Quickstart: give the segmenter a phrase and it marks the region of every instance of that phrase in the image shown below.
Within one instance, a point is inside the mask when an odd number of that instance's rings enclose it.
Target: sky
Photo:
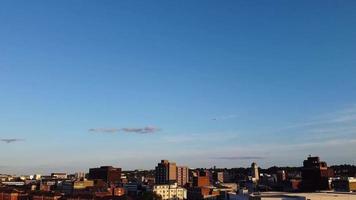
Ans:
[[[295,1],[234,0],[220,1],[205,0],[187,1],[143,1],[89,0],[33,1],[5,0],[0,3],[0,173],[15,173],[20,174],[87,171],[92,167],[111,165],[127,169],[152,169],[163,158],[191,167],[248,167],[253,161],[262,167],[279,166],[301,166],[304,159],[309,155],[318,155],[329,164],[356,164],[356,1],[307,0]]]

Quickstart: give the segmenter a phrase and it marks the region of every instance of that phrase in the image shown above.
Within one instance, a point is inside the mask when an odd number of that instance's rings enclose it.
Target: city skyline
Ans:
[[[0,173],[47,173],[60,169],[71,172],[87,170],[91,167],[108,165],[119,166],[125,169],[153,169],[160,159],[169,159],[188,167],[248,167],[254,161],[261,167],[280,166],[300,166],[307,155],[318,155],[330,165],[346,163],[356,165],[354,153],[356,149],[356,27],[355,1],[306,1],[290,2],[228,1],[224,2],[206,1],[183,2],[173,1],[140,2],[112,1],[101,3],[93,1],[64,1],[52,2],[38,1],[4,1],[0,3],[0,21],[2,28],[0,35],[0,150]]]

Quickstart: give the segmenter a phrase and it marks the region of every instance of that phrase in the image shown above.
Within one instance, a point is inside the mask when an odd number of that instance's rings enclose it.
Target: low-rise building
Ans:
[[[350,177],[346,178],[345,178],[333,180],[333,182],[332,183],[335,191],[346,192],[356,192],[356,178]]]
[[[187,199],[187,190],[184,188],[178,186],[176,182],[175,184],[156,185],[154,186],[153,191],[153,192],[162,197],[162,200],[180,200]]]

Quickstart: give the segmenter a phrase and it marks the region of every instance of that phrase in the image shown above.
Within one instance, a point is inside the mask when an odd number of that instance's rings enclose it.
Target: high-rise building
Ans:
[[[254,161],[251,165],[251,171],[252,181],[257,182],[259,181],[259,171],[258,166]]]
[[[305,191],[309,191],[326,190],[330,189],[329,181],[329,177],[333,176],[333,171],[329,169],[328,168],[326,162],[320,161],[319,157],[313,157],[309,156],[303,163],[303,167],[301,171],[302,173],[302,189]]]
[[[177,170],[176,163],[170,162],[167,160],[161,160],[160,164],[159,162],[155,170],[156,174],[155,178],[156,184],[169,184],[177,182]]]
[[[178,166],[177,169],[177,180],[178,186],[184,186],[188,183],[189,179],[189,171],[188,167],[184,166]]]
[[[111,166],[103,166],[99,168],[91,168],[89,171],[89,179],[94,180],[101,180],[107,183],[108,184],[116,184],[121,182],[121,168],[115,168]]]

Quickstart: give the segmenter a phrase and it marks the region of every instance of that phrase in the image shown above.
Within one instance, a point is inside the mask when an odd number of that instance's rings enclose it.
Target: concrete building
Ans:
[[[188,167],[184,166],[178,166],[177,169],[177,182],[178,186],[184,186],[188,183],[189,179],[189,171]]]
[[[153,192],[162,197],[162,200],[180,200],[187,199],[187,190],[184,188],[178,186],[176,182],[175,184],[169,184],[159,185],[155,185],[153,189]]]
[[[167,160],[161,160],[161,161],[157,166],[155,169],[155,174],[156,172],[155,179],[156,184],[171,184],[177,182],[177,170],[176,163],[170,162]]]

